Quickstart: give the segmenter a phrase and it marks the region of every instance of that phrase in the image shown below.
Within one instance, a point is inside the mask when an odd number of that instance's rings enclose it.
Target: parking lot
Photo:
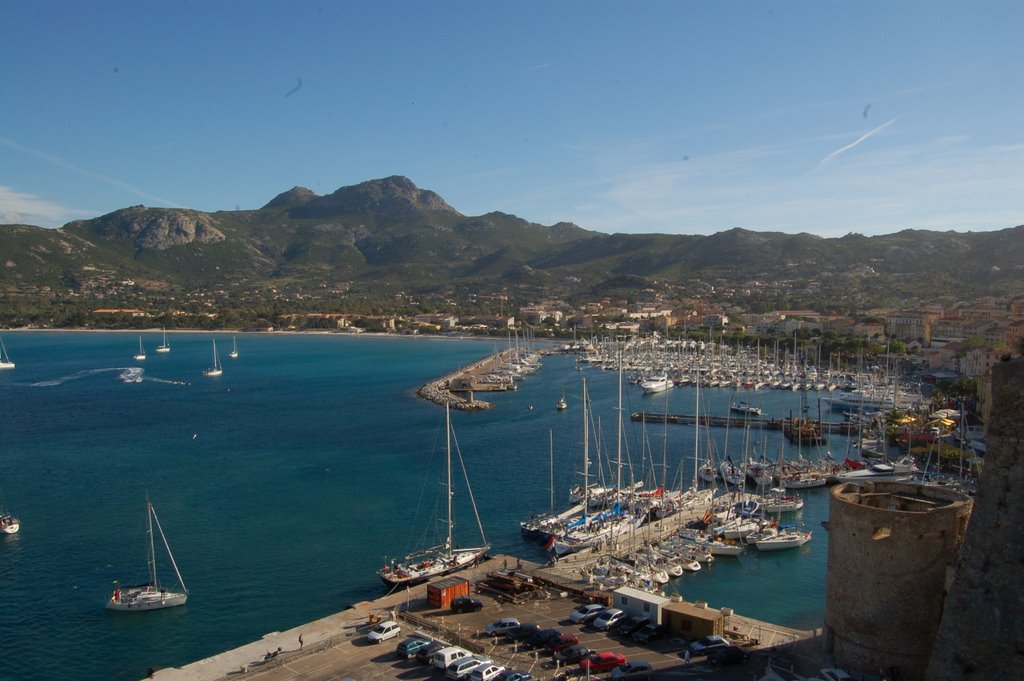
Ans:
[[[787,667],[794,666],[806,677],[822,666],[816,654],[821,645],[794,631],[754,622],[738,615],[729,618],[728,631],[748,633],[749,658],[742,664],[714,667],[695,654],[687,664],[683,655],[690,641],[672,634],[644,644],[570,621],[570,614],[586,600],[564,591],[545,589],[525,598],[510,600],[494,593],[471,593],[484,604],[481,611],[457,613],[427,605],[425,585],[401,594],[394,594],[290,631],[268,634],[263,640],[177,670],[160,671],[154,678],[200,680],[219,679],[273,681],[334,681],[344,679],[359,681],[402,679],[408,681],[444,678],[443,672],[420,662],[397,655],[398,643],[415,634],[464,647],[472,653],[485,655],[499,665],[530,673],[537,681],[586,676],[578,663],[560,666],[546,649],[530,650],[522,644],[486,634],[485,626],[502,618],[516,618],[522,623],[534,623],[541,629],[553,628],[578,637],[579,643],[592,651],[609,651],[623,655],[630,661],[648,661],[654,669],[654,680],[674,678],[748,681],[761,676],[770,655]],[[370,643],[366,636],[377,622],[395,618],[402,628],[397,636],[379,643]],[[488,560],[488,564],[462,574],[473,583],[501,563]],[[749,645],[751,633],[760,636],[757,645]],[[298,635],[305,634],[305,646],[298,644]],[[609,678],[608,671],[593,675]],[[212,673],[218,666],[225,671]],[[782,679],[795,677],[782,673]]]

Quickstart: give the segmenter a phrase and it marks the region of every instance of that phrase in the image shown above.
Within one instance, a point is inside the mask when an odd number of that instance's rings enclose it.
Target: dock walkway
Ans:
[[[492,355],[421,386],[417,391],[418,396],[441,406],[448,405],[452,408],[467,411],[491,409],[493,405],[485,401],[476,399],[475,392],[494,392],[515,389],[513,385],[487,383],[480,380],[485,376],[496,371],[499,366],[508,362],[518,351],[506,350]]]

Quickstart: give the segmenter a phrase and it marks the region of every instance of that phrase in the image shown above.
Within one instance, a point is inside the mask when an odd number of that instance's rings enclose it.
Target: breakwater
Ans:
[[[486,376],[495,372],[503,365],[509,363],[516,353],[516,350],[506,350],[489,356],[466,367],[461,368],[454,372],[422,385],[417,391],[418,396],[433,403],[465,411],[486,410],[494,407],[491,403],[475,398],[477,392],[494,392],[515,389],[514,383],[487,383],[483,381]]]

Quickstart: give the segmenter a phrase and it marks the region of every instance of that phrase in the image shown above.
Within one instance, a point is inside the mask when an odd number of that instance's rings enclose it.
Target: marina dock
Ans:
[[[519,353],[515,350],[506,350],[489,356],[470,365],[421,386],[417,391],[418,396],[441,406],[448,405],[452,408],[467,411],[491,409],[493,405],[485,401],[476,399],[475,394],[481,392],[501,392],[515,389],[514,383],[501,383],[487,382],[486,377],[496,372],[502,366],[508,363]]]
[[[612,592],[593,583],[589,568],[608,554],[626,558],[638,543],[661,540],[700,515],[702,511],[688,511],[644,525],[601,551],[572,553],[542,565],[507,555],[496,555],[468,569],[358,604],[335,614],[288,630],[269,632],[259,640],[179,668],[152,670],[150,677],[162,681],[301,681],[430,679],[433,675],[428,666],[396,656],[395,645],[413,633],[463,647],[475,654],[485,655],[507,667],[529,671],[537,681],[553,681],[561,670],[546,652],[524,650],[483,635],[484,626],[506,616],[575,634],[592,650],[617,650],[633,660],[646,659],[659,672],[683,667],[687,640],[677,635],[641,646],[571,624],[568,618],[573,609],[586,602],[611,602]],[[793,665],[811,660],[820,667],[820,632],[794,629],[744,616],[736,611],[734,604],[697,602],[694,606],[723,616],[725,635],[752,653],[770,650],[774,660],[791,655]],[[430,587],[452,579],[469,581],[470,595],[484,602],[482,611],[457,614],[430,604]],[[366,642],[365,635],[376,623],[395,619],[402,627],[401,636],[377,646]],[[750,679],[750,668],[746,667],[701,668],[701,678],[729,680]],[[686,577],[678,583],[685,592]]]
[[[506,667],[527,670],[539,681],[549,681],[561,671],[547,653],[526,650],[491,639],[482,632],[488,623],[507,616],[578,634],[582,643],[595,650],[620,650],[631,659],[649,660],[658,672],[684,666],[685,640],[678,638],[665,638],[640,649],[636,644],[620,642],[600,632],[589,632],[567,622],[572,610],[590,599],[588,585],[578,577],[587,557],[582,555],[546,567],[505,555],[497,555],[476,566],[451,576],[469,580],[472,596],[484,602],[483,611],[457,614],[428,603],[428,583],[355,605],[345,611],[284,631],[270,632],[257,641],[178,668],[152,669],[149,678],[165,681],[325,681],[348,678],[360,681],[426,679],[436,676],[425,665],[395,655],[396,644],[413,633],[466,648],[476,654],[485,654]],[[790,653],[796,658],[811,656],[819,647],[818,632],[798,630],[748,618],[728,608],[718,610],[726,614],[726,635],[753,653],[770,649],[774,658]],[[378,622],[390,619],[400,622],[402,635],[378,645],[366,643],[365,634]],[[701,679],[750,679],[749,668],[727,668],[720,670],[707,669]],[[504,593],[487,586],[495,581],[524,586],[520,594]]]
[[[783,431],[789,426],[803,420],[799,419],[777,419],[748,416],[734,416],[671,414],[652,412],[636,412],[631,414],[631,420],[652,423],[674,423],[682,425],[700,425],[714,427],[746,428]],[[859,427],[856,423],[846,421],[832,422],[826,421],[820,423],[821,432],[845,435],[856,433]]]

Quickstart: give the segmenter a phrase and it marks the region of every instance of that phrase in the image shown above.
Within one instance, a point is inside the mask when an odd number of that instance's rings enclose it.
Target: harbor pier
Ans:
[[[556,627],[579,636],[581,643],[594,650],[620,650],[631,659],[651,661],[656,673],[682,669],[687,641],[677,637],[659,640],[643,647],[613,639],[604,633],[590,631],[568,623],[570,612],[592,598],[579,568],[587,561],[583,554],[550,566],[543,566],[508,555],[496,555],[474,567],[451,575],[469,580],[473,596],[485,603],[482,611],[456,614],[428,603],[428,583],[388,594],[374,600],[358,603],[343,611],[286,631],[272,631],[256,641],[177,668],[152,669],[147,677],[161,681],[332,681],[345,678],[384,681],[433,678],[430,668],[415,661],[400,658],[394,651],[398,642],[413,634],[467,648],[472,653],[485,655],[507,667],[529,671],[537,681],[550,681],[563,671],[548,654],[492,639],[483,632],[486,624],[504,617],[516,617],[522,622],[536,622],[541,628]],[[726,635],[753,654],[770,650],[774,659],[792,652],[794,659],[811,656],[820,648],[817,631],[797,630],[745,617],[729,608],[717,609],[726,614]],[[365,635],[376,623],[391,619],[402,626],[401,636],[378,645],[367,643]],[[701,679],[750,679],[750,670],[745,666],[706,670]],[[522,586],[505,592],[486,586],[495,582]]]
[[[594,564],[610,555],[626,560],[642,543],[660,541],[703,513],[694,509],[651,522],[599,550],[586,550],[562,556],[543,565],[510,555],[491,555],[477,565],[427,583],[387,593],[374,600],[357,603],[343,611],[286,631],[273,631],[248,644],[178,668],[152,669],[149,677],[163,681],[332,681],[343,679],[394,681],[431,678],[430,668],[413,660],[402,659],[394,652],[396,644],[413,634],[463,647],[472,653],[485,655],[504,666],[528,671],[538,681],[554,681],[564,672],[547,653],[499,641],[484,634],[486,624],[507,616],[579,636],[580,643],[593,650],[615,650],[633,660],[646,659],[658,672],[675,670],[684,665],[688,639],[676,633],[643,646],[569,623],[569,614],[581,604],[591,602],[611,604],[613,591],[595,584],[591,575]],[[697,603],[692,605],[722,618],[724,635],[753,655],[768,651],[775,660],[792,653],[792,664],[797,666],[802,658],[810,671],[820,667],[820,632],[795,629],[743,616],[730,604]],[[468,580],[471,595],[484,603],[481,611],[458,613],[429,604],[430,586],[451,578]],[[396,620],[402,627],[401,636],[378,645],[366,642],[366,634],[377,622]],[[750,665],[718,669],[702,668],[702,679],[749,680]],[[686,576],[674,581],[661,595],[685,603]]]
[[[734,416],[678,414],[668,414],[661,412],[633,412],[630,420],[652,423],[673,423],[683,425],[699,425],[713,427],[747,428],[781,431],[792,425],[806,423],[805,419],[775,418],[766,418],[751,416]],[[822,432],[845,435],[856,433],[860,426],[855,423],[847,421],[812,421],[817,424]]]
[[[441,406],[447,405],[454,409],[469,411],[491,409],[493,405],[485,401],[476,399],[476,393],[485,392],[499,392],[516,389],[513,383],[495,383],[484,381],[485,377],[497,371],[501,366],[509,363],[517,354],[517,350],[506,350],[494,354],[421,386],[417,391],[418,396]]]

